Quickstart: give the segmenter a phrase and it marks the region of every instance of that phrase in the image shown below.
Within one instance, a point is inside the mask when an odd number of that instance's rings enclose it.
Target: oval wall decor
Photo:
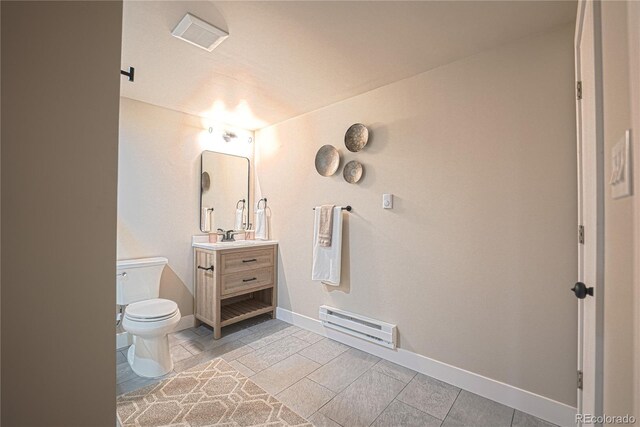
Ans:
[[[318,151],[315,158],[315,166],[318,173],[322,176],[330,176],[334,174],[337,170],[339,166],[340,162],[340,157],[339,153],[337,149],[331,145],[323,145]]]
[[[343,172],[343,176],[346,181],[353,184],[358,182],[362,178],[363,170],[363,165],[359,162],[354,160],[347,163],[344,168]]]
[[[360,123],[356,123],[349,127],[345,134],[344,142],[347,149],[352,152],[357,152],[363,149],[366,144],[367,144],[369,136],[369,132],[366,126]]]

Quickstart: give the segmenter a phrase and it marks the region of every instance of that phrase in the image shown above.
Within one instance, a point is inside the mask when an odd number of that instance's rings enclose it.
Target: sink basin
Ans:
[[[274,240],[239,240],[228,242],[216,242],[218,243],[201,242],[194,240],[191,246],[198,248],[213,250],[218,250],[230,248],[238,248],[269,245],[277,244],[278,242]]]

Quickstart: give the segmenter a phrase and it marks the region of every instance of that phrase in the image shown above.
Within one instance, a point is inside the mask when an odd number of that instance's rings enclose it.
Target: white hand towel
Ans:
[[[213,211],[211,208],[207,207],[202,207],[201,212],[201,231],[206,232],[210,232],[212,227],[213,217]]]
[[[332,242],[333,224],[334,209],[335,205],[324,205],[320,207],[320,213],[317,239],[320,246],[325,247],[330,247]]]
[[[268,227],[266,209],[257,209],[255,213],[255,239],[262,240],[268,240]]]
[[[244,228],[243,225],[244,208],[238,208],[237,210],[236,208],[234,230],[241,230]]]
[[[315,214],[313,236],[313,251],[312,280],[317,281],[321,281],[326,284],[339,287],[341,272],[342,227],[342,212],[341,207],[333,207],[333,217],[331,246],[324,247],[319,244],[318,236],[318,232],[320,224],[320,207],[316,207]]]

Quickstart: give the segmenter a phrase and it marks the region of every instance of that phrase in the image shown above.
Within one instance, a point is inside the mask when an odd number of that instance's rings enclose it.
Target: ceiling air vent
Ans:
[[[204,49],[211,52],[217,46],[228,37],[228,33],[188,13],[187,13],[172,31],[172,35],[187,42]]]

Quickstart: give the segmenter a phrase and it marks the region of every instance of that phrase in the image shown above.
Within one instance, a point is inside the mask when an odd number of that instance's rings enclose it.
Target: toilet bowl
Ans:
[[[133,371],[141,377],[154,378],[165,375],[173,369],[167,334],[173,331],[179,322],[181,315],[176,303],[166,299],[159,298],[160,282],[163,270],[168,263],[167,259],[163,257],[123,260],[117,261],[116,288],[116,303],[121,307],[125,307],[122,322],[122,328],[133,337],[133,343],[128,352],[127,359]]]
[[[133,345],[129,348],[127,359],[133,371],[141,377],[154,378],[165,375],[173,370],[173,363],[170,353],[168,338],[168,334],[174,330],[180,320],[181,315],[176,303],[167,299],[154,298],[133,303],[128,305],[125,310],[122,325],[125,330],[133,336]]]

